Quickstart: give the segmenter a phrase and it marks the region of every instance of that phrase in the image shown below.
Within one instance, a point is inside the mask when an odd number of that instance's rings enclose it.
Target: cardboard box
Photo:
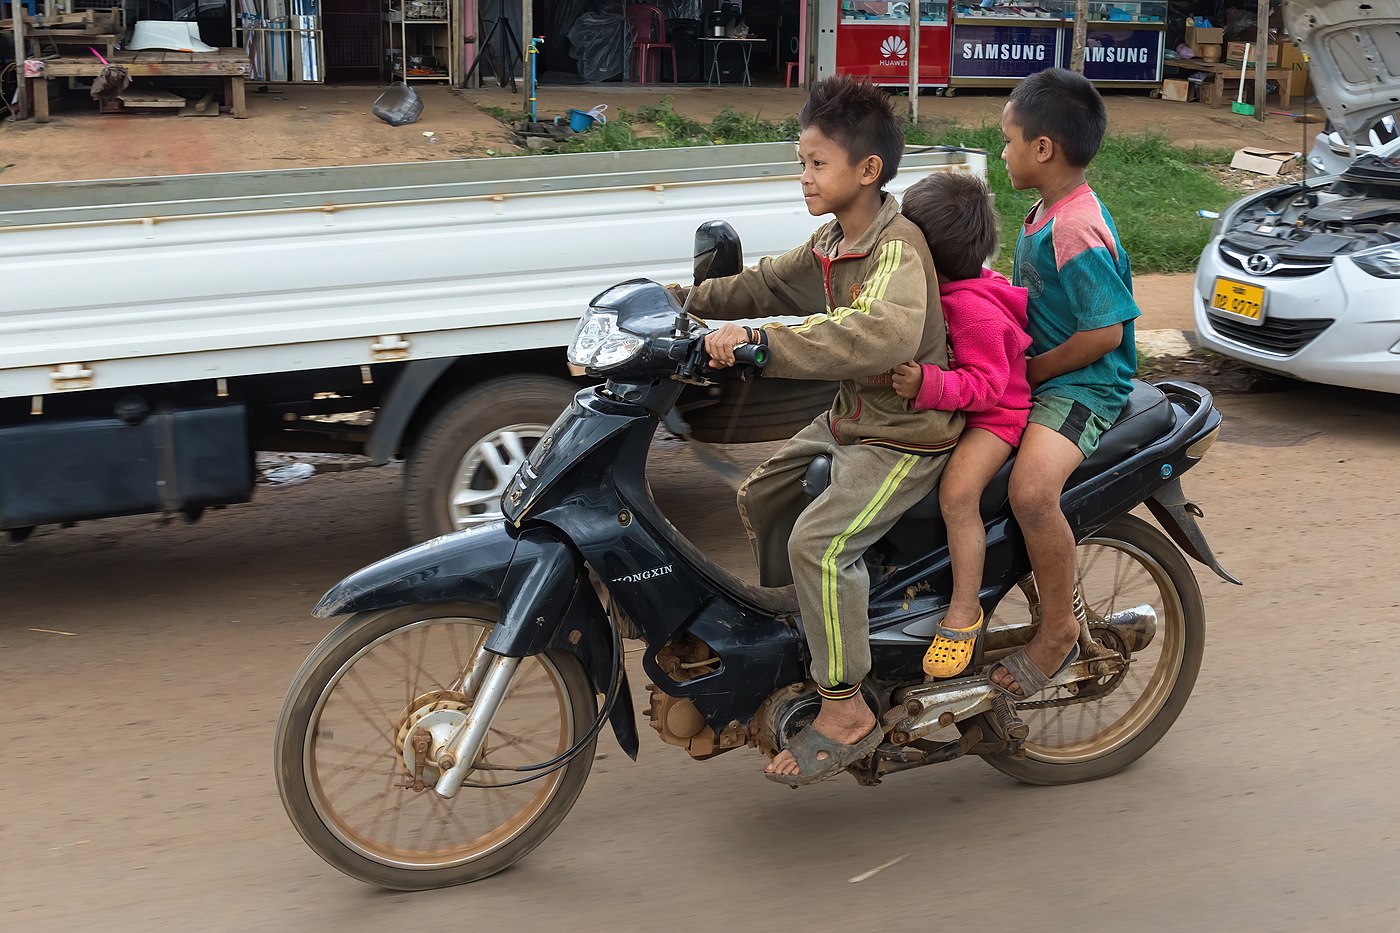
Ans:
[[[1165,79],[1162,84],[1161,99],[1165,100],[1186,102],[1192,100],[1192,83],[1185,79]]]
[[[1302,51],[1291,43],[1286,43],[1280,47],[1279,67],[1290,69],[1290,94],[1295,97],[1306,97],[1309,90],[1309,67],[1307,58]]]
[[[1283,151],[1254,147],[1244,147],[1236,151],[1231,163],[1231,167],[1267,176],[1278,176],[1297,156],[1297,152]]]
[[[1188,23],[1186,26],[1185,43],[1196,52],[1203,45],[1220,45],[1224,43],[1224,28],[1200,28]]]
[[[1243,61],[1245,49],[1247,42],[1230,42],[1227,47],[1225,55],[1226,62],[1232,64],[1238,64]],[[1267,66],[1272,67],[1278,66],[1279,62],[1280,46],[1271,43],[1267,48],[1267,52],[1265,60]],[[1249,64],[1257,62],[1257,49],[1250,43],[1250,53]]]

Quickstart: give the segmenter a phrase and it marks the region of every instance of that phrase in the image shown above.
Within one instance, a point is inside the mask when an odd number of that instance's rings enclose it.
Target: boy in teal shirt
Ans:
[[[1009,483],[1012,508],[1025,539],[1040,602],[1042,624],[1029,645],[994,665],[989,675],[996,686],[1018,701],[1040,691],[1053,675],[1078,657],[1079,624],[1073,612],[1076,540],[1059,504],[1068,477],[1097,447],[1100,435],[1118,418],[1130,394],[1136,359],[1132,321],[1140,314],[1132,294],[1130,264],[1109,213],[1085,180],[1085,170],[1101,144],[1108,118],[1098,91],[1080,74],[1052,68],[1029,77],[1016,86],[1003,112],[1004,161],[1015,189],[1037,189],[1042,196],[1026,220],[1016,246],[1012,283],[1028,289],[1029,332],[1032,340],[1027,374],[1033,391],[1032,412]]]

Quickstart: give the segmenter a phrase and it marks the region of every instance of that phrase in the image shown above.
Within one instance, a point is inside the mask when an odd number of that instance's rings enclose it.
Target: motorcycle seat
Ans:
[[[1098,449],[1075,470],[1066,487],[1074,486],[1108,469],[1152,443],[1170,431],[1174,424],[1173,409],[1163,393],[1148,383],[1134,379],[1129,399],[1118,419],[1101,437]],[[983,516],[994,515],[1004,508],[1008,500],[1009,479],[1015,458],[1014,454],[988,484],[981,501]],[[809,466],[802,481],[806,494],[816,497],[830,485],[830,457],[818,456]],[[904,520],[915,519],[942,521],[937,487],[932,492],[905,513]]]

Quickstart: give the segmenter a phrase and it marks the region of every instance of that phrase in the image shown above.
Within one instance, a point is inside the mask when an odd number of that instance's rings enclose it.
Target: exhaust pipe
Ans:
[[[1001,695],[984,676],[979,675],[934,683],[910,686],[895,692],[894,699],[897,705],[887,715],[887,719],[899,714],[889,737],[894,744],[900,745],[925,738],[936,730],[993,710],[994,701]],[[1046,690],[1092,678],[1111,676],[1121,670],[1123,662],[1120,658],[1080,659],[1046,684]]]
[[[1155,637],[1157,626],[1157,614],[1152,606],[1144,604],[1111,614],[1105,620],[1105,624],[1112,628],[1116,634],[1120,636],[1130,652],[1138,652],[1149,646]]]

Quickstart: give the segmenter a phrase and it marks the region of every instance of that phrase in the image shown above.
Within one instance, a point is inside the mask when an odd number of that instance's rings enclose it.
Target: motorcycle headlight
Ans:
[[[615,312],[590,309],[583,316],[568,349],[567,360],[574,365],[597,370],[606,369],[624,363],[642,350],[645,340],[619,329]]]
[[[1373,276],[1390,279],[1400,278],[1400,246],[1388,245],[1362,251],[1351,256],[1352,261],[1364,271]]]

